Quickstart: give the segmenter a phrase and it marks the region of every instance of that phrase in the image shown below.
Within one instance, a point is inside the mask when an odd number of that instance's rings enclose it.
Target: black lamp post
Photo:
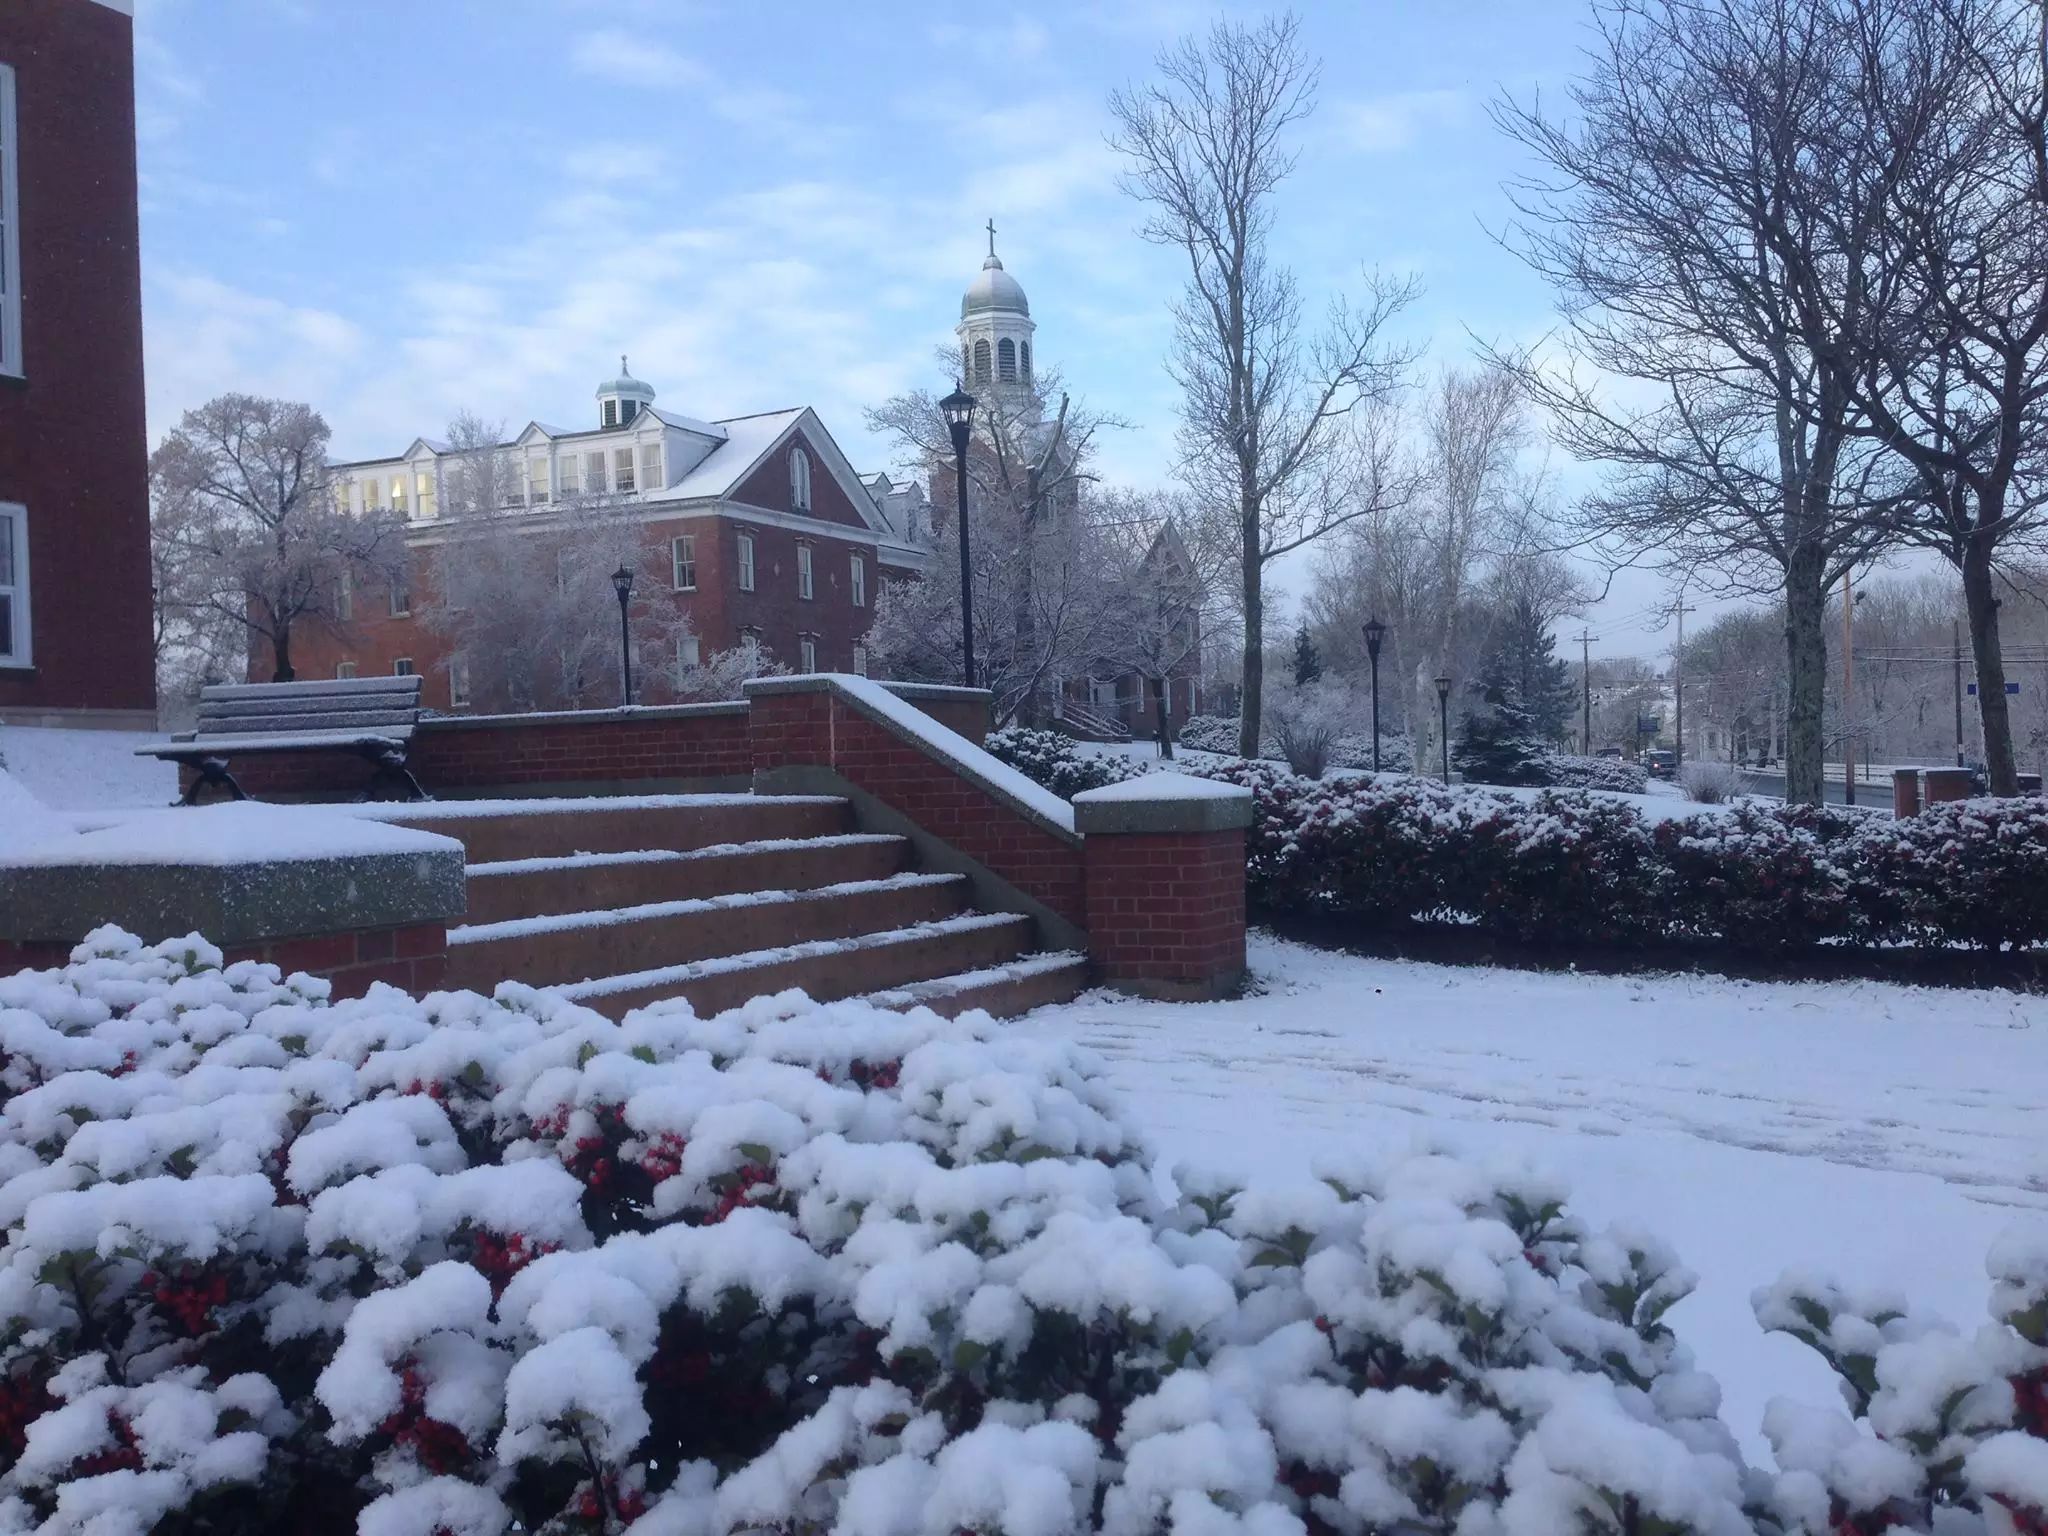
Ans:
[[[1442,782],[1448,787],[1449,779],[1448,742],[1448,696],[1451,689],[1451,678],[1440,674],[1434,680],[1440,703],[1440,737],[1442,752]]]
[[[1378,773],[1381,767],[1380,756],[1380,724],[1378,716],[1379,696],[1379,662],[1381,649],[1387,626],[1375,616],[1362,627],[1370,658],[1373,743],[1373,772]]]
[[[628,610],[634,572],[623,563],[612,575],[611,580],[618,599],[621,625],[622,703],[629,707],[633,700],[631,652]]]
[[[967,475],[965,458],[976,399],[962,388],[957,389],[938,403],[949,430],[955,454],[956,482],[956,508],[960,562],[964,683],[969,687],[975,686],[975,675],[972,630],[971,567],[969,549]]]

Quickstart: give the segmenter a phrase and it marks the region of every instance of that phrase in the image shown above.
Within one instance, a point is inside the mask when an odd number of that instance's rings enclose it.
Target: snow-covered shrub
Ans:
[[[1194,715],[1185,721],[1175,740],[1183,747],[1233,757],[1238,755],[1240,722],[1238,717]],[[1332,746],[1330,760],[1333,766],[1370,771],[1374,765],[1370,704],[1343,724]],[[1379,764],[1382,772],[1403,773],[1413,771],[1413,744],[1406,735],[1384,730],[1380,742]],[[1261,747],[1261,757],[1279,761],[1283,756],[1269,719]]]
[[[1183,747],[1225,755],[1237,755],[1241,722],[1237,716],[1190,715],[1177,733],[1176,741]]]
[[[1547,1182],[1437,1158],[1331,1168],[1323,1179],[1250,1188],[1182,1172],[1171,1203],[1081,1053],[991,1025],[781,995],[706,1021],[671,1003],[614,1022],[529,987],[411,1000],[387,989],[330,1007],[323,983],[221,958],[198,938],[151,947],[103,929],[63,969],[0,979],[0,1530],[57,1533],[353,1531],[371,1536],[803,1533],[1172,1536],[1749,1532],[1744,1471],[1704,1378],[1666,1325],[1693,1278],[1652,1238],[1584,1226]]]
[[[2048,944],[2048,805],[2037,798],[1952,802],[1903,821],[1827,808],[1744,805],[1651,823],[1629,801],[1558,789],[1523,798],[1481,786],[1446,787],[1411,777],[1346,778],[1324,784],[1270,766],[1233,761],[1190,770],[1252,788],[1255,820],[1248,834],[1248,898],[1256,912],[1352,916],[1370,924],[1441,920],[1485,932],[1572,944],[1683,941],[1775,950],[1846,940],[1866,944],[1999,947]]]
[[[1562,788],[1575,788],[1640,794],[1647,792],[1648,774],[1643,765],[1616,758],[1591,757],[1553,753],[1548,756],[1545,764],[1551,786]]]
[[[1056,732],[1016,726],[991,733],[984,741],[985,749],[1000,760],[1018,769],[1033,781],[1068,799],[1086,790],[1101,787],[1149,772],[1145,763],[1113,754],[1081,751],[1070,738]]]
[[[1355,701],[1348,690],[1329,680],[1320,680],[1276,693],[1267,706],[1267,730],[1278,754],[1292,772],[1310,779],[1320,778],[1332,763],[1339,743],[1357,721]]]
[[[1714,760],[1694,759],[1683,764],[1679,772],[1679,785],[1689,799],[1698,803],[1717,805],[1726,803],[1743,791],[1745,783],[1741,770],[1735,764]]]
[[[1333,760],[1337,766],[1368,770],[1374,768],[1373,747],[1368,708],[1366,729],[1352,731],[1340,737],[1334,749]],[[1383,734],[1380,743],[1379,771],[1390,773],[1406,773],[1414,771],[1413,742],[1405,735]]]
[[[1808,1344],[1835,1370],[1848,1413],[1773,1400],[1763,1424],[1779,1467],[1766,1505],[1785,1531],[1818,1536],[1872,1536],[1878,1532],[1968,1529],[1937,1517],[1970,1510],[1994,1536],[2041,1536],[2048,1531],[2048,1229],[2014,1229],[1994,1244],[1989,1256],[1991,1324],[1967,1336],[1938,1319],[1916,1315],[1902,1296],[1850,1290],[1813,1276],[1789,1275],[1752,1296],[1759,1323]]]

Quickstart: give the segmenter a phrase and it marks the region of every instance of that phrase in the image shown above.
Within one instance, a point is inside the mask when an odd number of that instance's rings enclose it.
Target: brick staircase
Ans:
[[[892,1008],[924,1005],[949,1015],[980,1007],[1002,1017],[1076,995],[1087,982],[1086,957],[1074,952],[1040,952],[1033,919],[1015,913],[973,911],[965,876],[919,871],[907,838],[856,831],[849,803],[833,797],[729,795],[527,802],[512,813],[454,800],[388,817],[457,838],[466,846],[469,911],[463,925],[449,929],[446,985],[488,991],[501,979],[552,987],[611,1016],[660,999],[682,997],[703,1015],[794,986],[823,1001],[861,995]]]

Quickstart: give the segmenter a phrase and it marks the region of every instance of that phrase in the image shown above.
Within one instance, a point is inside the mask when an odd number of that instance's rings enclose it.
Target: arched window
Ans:
[[[974,378],[977,383],[987,383],[991,377],[991,352],[989,343],[985,338],[974,342]]]
[[[1000,382],[1015,383],[1017,376],[1017,368],[1016,345],[1011,338],[1002,338],[998,345],[997,352],[997,374]]]
[[[1031,345],[1029,341],[1019,342],[1019,375],[1021,380],[1026,383],[1030,383],[1032,375],[1031,354]]]
[[[792,450],[790,459],[792,509],[799,511],[809,511],[811,507],[811,465],[807,453],[800,447]]]

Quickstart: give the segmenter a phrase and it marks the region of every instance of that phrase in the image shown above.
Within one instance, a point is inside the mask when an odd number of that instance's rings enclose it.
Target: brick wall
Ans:
[[[1246,896],[1245,834],[1241,827],[1219,831],[1115,834],[1092,832],[1087,835],[1085,922],[1091,958],[1102,980],[1166,996],[1210,996],[1235,986],[1245,972]]]
[[[1078,839],[1058,835],[932,753],[855,708],[834,691],[823,687],[801,692],[751,694],[754,769],[757,773],[785,766],[827,766],[1076,926],[1083,924],[1085,907],[1081,852]]]
[[[442,986],[447,962],[445,925],[435,923],[331,934],[272,939],[223,949],[225,963],[250,960],[276,964],[286,974],[302,971],[332,980],[335,998],[361,997],[374,982],[384,981],[419,997]],[[72,945],[56,942],[20,942],[0,939],[0,976],[27,968],[46,969],[65,965]]]

